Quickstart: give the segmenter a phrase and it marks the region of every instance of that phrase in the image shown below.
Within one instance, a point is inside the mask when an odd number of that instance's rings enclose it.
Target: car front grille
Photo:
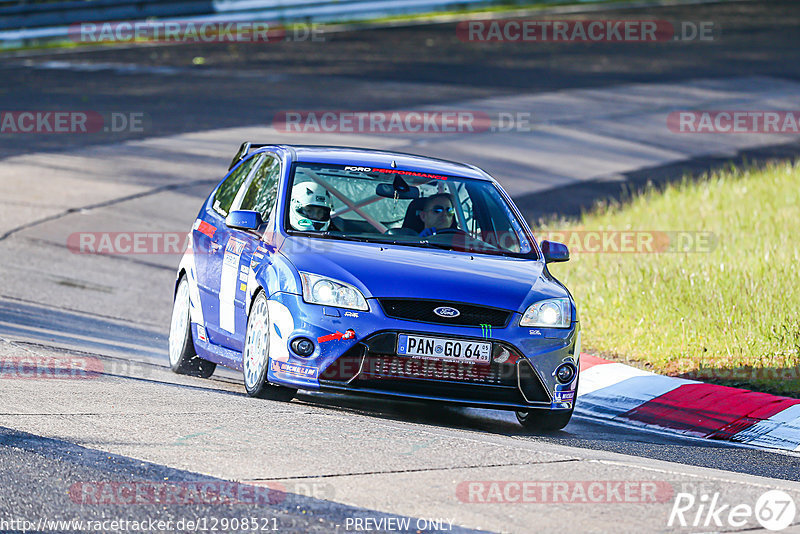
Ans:
[[[494,362],[494,356],[501,351],[501,343],[494,342],[492,362],[488,365],[468,364],[438,360],[426,360],[395,355],[397,333],[384,332],[372,336],[358,343],[327,368],[320,376],[320,384],[342,387],[353,390],[366,389],[486,402],[514,403],[518,404],[550,402],[550,397],[528,363],[500,363]],[[505,350],[513,350],[512,346],[505,346]]]
[[[410,379],[439,380],[486,384],[502,384],[514,386],[516,382],[516,373],[513,365],[495,364],[489,365],[467,364],[461,364],[453,362],[417,359],[392,355],[371,355],[365,362],[362,372],[365,378],[388,379]]]
[[[389,317],[400,319],[427,323],[463,326],[477,326],[488,325],[492,327],[505,327],[512,313],[508,310],[449,301],[432,300],[391,299],[382,298],[378,300],[385,314]],[[455,317],[443,317],[436,314],[434,310],[441,307],[454,308],[461,313]]]

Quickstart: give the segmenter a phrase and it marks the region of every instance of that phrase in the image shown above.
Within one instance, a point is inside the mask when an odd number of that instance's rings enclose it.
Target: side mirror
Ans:
[[[570,260],[568,247],[561,243],[544,240],[540,244],[544,257],[546,263],[557,262],[565,262]]]
[[[244,230],[255,230],[263,224],[263,220],[260,213],[256,211],[244,210],[237,210],[231,212],[226,219],[226,225],[229,227]]]

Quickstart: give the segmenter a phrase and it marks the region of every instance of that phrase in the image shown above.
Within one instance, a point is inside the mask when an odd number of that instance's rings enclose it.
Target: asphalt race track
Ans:
[[[663,116],[676,109],[793,109],[800,97],[800,4],[787,1],[688,5],[586,15],[715,22],[713,41],[680,43],[532,44],[465,43],[456,38],[454,23],[331,34],[323,41],[264,45],[147,46],[74,52],[32,52],[0,56],[0,109],[143,114],[142,129],[88,134],[0,133],[0,359],[27,358],[73,372],[45,380],[0,372],[0,531],[94,531],[461,532],[663,532],[758,531],[763,526],[753,517],[720,526],[705,514],[711,503],[754,506],[766,490],[784,490],[800,504],[800,456],[616,426],[577,415],[564,431],[545,435],[524,432],[511,413],[305,392],[289,404],[246,398],[239,374],[221,368],[208,380],[175,375],[168,370],[166,350],[177,254],[80,254],[66,246],[80,232],[188,232],[201,203],[242,141],[339,144],[387,148],[472,162],[484,167],[506,185],[529,219],[552,213],[571,215],[595,201],[651,180],[662,181],[736,161],[794,157],[800,150],[798,134],[690,137],[669,134]],[[489,114],[529,112],[534,128],[445,135],[281,132],[272,118],[284,110],[475,110]],[[527,481],[551,489],[562,483],[570,494],[524,502],[512,481]],[[686,525],[670,518],[678,493],[695,495],[698,504],[684,514]],[[589,499],[575,492],[591,486],[604,489]],[[799,516],[782,532],[800,532]],[[84,521],[67,525],[44,523],[50,520]]]

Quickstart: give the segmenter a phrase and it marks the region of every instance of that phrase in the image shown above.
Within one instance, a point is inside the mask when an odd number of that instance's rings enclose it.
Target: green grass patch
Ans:
[[[398,22],[406,22],[423,21],[434,18],[459,15],[474,16],[483,13],[494,15],[506,12],[513,13],[517,11],[534,11],[565,7],[609,4],[614,5],[618,4],[635,3],[631,0],[548,0],[537,2],[530,2],[523,0],[500,0],[493,3],[487,3],[454,5],[448,9],[418,13],[410,13],[391,15],[369,19],[359,19],[343,20],[347,23],[360,24],[374,24]],[[578,11],[577,15],[584,14]]]
[[[622,204],[600,205],[575,223],[549,222],[534,230],[537,237],[548,231],[636,231],[653,232],[655,243],[663,244],[663,232],[713,232],[715,246],[690,252],[589,253],[571,249],[572,259],[566,264],[551,264],[550,271],[570,288],[578,304],[585,346],[589,352],[661,373],[796,397],[800,396],[800,244],[800,163],[779,163],[760,169],[733,169],[659,188],[651,188]],[[585,234],[577,241],[586,246]]]

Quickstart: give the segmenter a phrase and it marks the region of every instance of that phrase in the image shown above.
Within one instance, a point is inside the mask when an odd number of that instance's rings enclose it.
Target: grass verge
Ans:
[[[551,272],[571,289],[579,308],[585,347],[591,352],[656,372],[800,398],[800,259],[800,162],[773,164],[762,169],[732,169],[695,180],[686,180],[657,190],[653,187],[622,204],[601,205],[572,224],[549,222],[535,230],[536,236],[560,236],[572,246],[570,263],[550,265]],[[634,252],[613,252],[629,237]]]

